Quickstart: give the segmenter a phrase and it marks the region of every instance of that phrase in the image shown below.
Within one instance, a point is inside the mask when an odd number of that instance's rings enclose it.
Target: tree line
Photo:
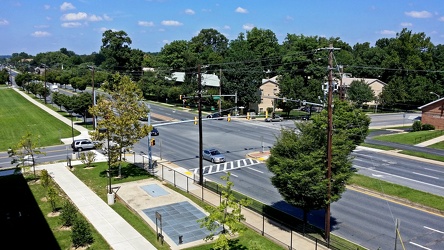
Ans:
[[[416,33],[404,28],[393,38],[380,38],[372,47],[369,42],[359,43],[352,46],[344,42],[339,38],[288,34],[280,45],[274,32],[268,29],[253,28],[252,30],[240,33],[235,39],[231,40],[215,29],[203,29],[189,40],[177,40],[164,45],[159,52],[151,53],[131,48],[132,41],[125,31],[104,31],[100,50],[89,55],[79,55],[64,48],[54,52],[45,52],[32,56],[22,52],[13,54],[9,62],[24,72],[33,72],[35,68],[44,65],[48,66],[46,76],[48,81],[74,85],[75,89],[81,90],[92,84],[93,79],[97,83],[107,82],[111,88],[114,73],[129,75],[139,85],[146,99],[179,101],[179,95],[192,95],[196,93],[198,64],[202,73],[215,74],[221,79],[222,94],[238,93],[238,105],[247,106],[252,103],[261,101],[258,91],[263,79],[279,75],[280,97],[318,102],[323,95],[321,85],[326,81],[328,58],[327,48],[332,44],[336,48],[340,49],[334,53],[335,78],[340,77],[343,72],[358,78],[376,78],[387,84],[376,101],[380,106],[407,109],[414,109],[436,98],[429,92],[434,92],[440,95],[444,94],[442,89],[444,73],[444,45],[434,45],[424,33]],[[185,82],[177,82],[171,79],[172,72],[185,72]],[[278,104],[289,108],[298,107],[299,103],[290,102]],[[218,89],[207,87],[203,89],[209,94],[218,94]],[[233,100],[228,100],[224,104],[233,107]],[[93,77],[90,65],[96,66]],[[210,104],[215,104],[215,100],[205,99]]]

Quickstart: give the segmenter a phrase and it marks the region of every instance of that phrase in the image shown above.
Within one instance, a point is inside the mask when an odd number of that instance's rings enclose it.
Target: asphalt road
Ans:
[[[370,196],[352,191],[346,191],[340,201],[332,204],[332,233],[345,237],[370,249],[392,249],[395,241],[394,228],[396,218],[401,219],[401,235],[407,249],[419,249],[415,244],[432,249],[444,249],[441,242],[444,222],[442,217],[395,204]],[[247,153],[269,147],[273,145],[279,133],[281,126],[294,127],[293,121],[289,121],[274,123],[266,123],[261,120],[249,121],[234,118],[232,122],[213,120],[203,120],[203,131],[204,147],[215,147],[221,150],[232,165],[245,161]],[[198,157],[198,127],[191,122],[196,114],[186,112],[166,110],[163,106],[151,105],[152,113],[159,113],[172,117],[176,121],[189,121],[168,125],[153,118],[153,123],[158,129],[160,134],[156,139],[156,146],[152,147],[153,155],[160,156],[193,171],[199,166]],[[264,164],[249,162],[231,170],[235,189],[251,197],[280,208],[302,218],[301,211],[283,202],[278,192],[271,184],[270,179],[271,175]],[[64,146],[47,147],[47,157],[62,160],[71,152]],[[323,211],[311,211],[309,218],[309,222],[323,229]],[[147,151],[148,138],[144,138],[134,148],[135,152]],[[220,176],[225,173],[221,171],[212,171],[205,177],[221,183]],[[0,153],[0,166],[7,162],[4,153]],[[52,161],[48,158],[41,158],[36,161],[43,161]],[[213,165],[205,161],[204,166]],[[383,165],[384,161],[380,161],[379,165]],[[401,167],[405,163],[395,165]],[[378,158],[379,154],[373,157]]]

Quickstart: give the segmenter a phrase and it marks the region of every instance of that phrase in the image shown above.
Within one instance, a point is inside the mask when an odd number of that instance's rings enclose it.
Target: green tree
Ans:
[[[34,136],[28,131],[20,140],[15,147],[10,150],[9,157],[13,157],[12,163],[18,163],[17,167],[22,166],[20,167],[25,167],[25,161],[28,165],[29,161],[32,165],[34,174],[34,178],[36,178],[35,165],[35,158],[37,155],[46,154],[40,150],[39,141],[40,136]]]
[[[112,141],[118,143],[117,151],[119,155],[123,148],[129,148],[143,137],[147,136],[152,127],[139,122],[139,117],[146,117],[146,115],[149,111],[142,98],[142,93],[135,82],[134,82],[127,76],[122,76],[120,82],[116,83],[115,87],[115,91],[110,91],[108,96],[103,96],[99,98],[97,105],[90,108],[89,110],[92,115],[105,118],[98,121],[98,128],[106,128]],[[92,133],[94,138],[104,139],[107,135],[100,134],[97,130]],[[118,162],[112,161],[113,165]]]
[[[103,33],[102,38],[102,45],[100,49],[100,53],[104,56],[105,60],[102,64],[103,68],[110,70],[119,72],[128,70],[128,68],[131,58],[131,50],[130,46],[132,42],[132,40],[124,30],[118,31],[107,30]]]
[[[239,201],[235,198],[233,190],[232,191],[233,184],[230,180],[230,172],[227,172],[227,176],[223,176],[220,178],[226,182],[226,186],[220,185],[220,190],[222,190],[222,198],[219,206],[214,207],[210,206],[206,207],[209,211],[209,215],[199,220],[200,226],[208,229],[211,233],[203,240],[213,240],[216,235],[219,235],[213,248],[214,249],[222,249],[220,250],[230,249],[229,244],[229,236],[239,234],[245,231],[246,227],[242,222],[246,219],[241,212],[241,206],[247,206],[252,202],[246,199],[243,199]],[[222,226],[222,231],[218,232],[221,224]]]
[[[271,154],[266,163],[267,167],[273,174],[271,179],[272,183],[279,191],[286,202],[303,210],[303,219],[305,224],[307,220],[307,215],[310,210],[323,209],[328,204],[327,191],[328,186],[326,161],[327,157],[327,110],[323,110],[320,114],[312,116],[314,122],[308,123],[296,123],[297,132],[292,129],[283,129],[275,145],[271,150]],[[345,102],[336,99],[333,112],[333,124],[334,128],[332,146],[332,183],[330,203],[339,200],[347,182],[352,173],[351,169],[352,163],[350,154],[359,144],[363,142],[368,133],[368,127],[371,121],[362,111]]]
[[[96,158],[96,154],[94,152],[90,151],[89,151],[86,153],[82,152],[80,155],[80,159],[83,165],[84,163],[85,167],[91,167],[92,165],[92,163],[94,163]]]
[[[62,209],[60,215],[60,220],[62,224],[62,226],[67,227],[69,227],[73,225],[75,220],[77,219],[77,210],[75,206],[69,200],[65,200],[65,201],[63,204]]]
[[[93,243],[94,241],[93,235],[88,223],[86,220],[79,216],[74,221],[72,231],[72,235],[71,235],[73,246],[76,248],[89,245]]]
[[[52,210],[52,212],[56,212],[57,210],[57,205],[56,205],[59,194],[57,189],[51,181],[50,183],[47,187],[46,193],[47,197],[47,199],[50,203]]]
[[[363,103],[368,102],[369,102],[375,99],[375,95],[373,90],[371,88],[364,80],[359,80],[361,81],[352,81],[349,88],[347,90],[347,95],[349,100],[355,103],[358,107],[362,107]]]
[[[7,69],[5,68],[3,68],[0,72],[0,84],[8,84],[9,82],[9,73]]]

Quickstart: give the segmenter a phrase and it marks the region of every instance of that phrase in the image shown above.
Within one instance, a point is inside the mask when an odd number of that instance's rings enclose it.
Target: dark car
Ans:
[[[219,120],[223,120],[223,118],[220,113],[213,113],[215,114],[211,114],[207,115],[207,118]]]
[[[159,131],[154,127],[153,127],[151,132],[151,136],[158,136],[159,135]]]

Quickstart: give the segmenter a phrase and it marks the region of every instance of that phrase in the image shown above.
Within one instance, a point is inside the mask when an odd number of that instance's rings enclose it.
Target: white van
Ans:
[[[51,92],[58,92],[59,90],[58,91],[58,86],[54,84],[53,86],[52,84],[50,88]]]

